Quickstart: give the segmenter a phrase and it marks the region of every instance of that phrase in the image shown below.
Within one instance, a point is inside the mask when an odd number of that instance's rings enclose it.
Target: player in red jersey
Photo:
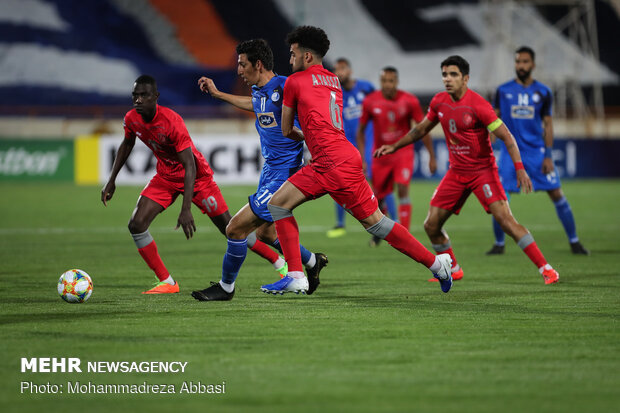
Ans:
[[[362,113],[357,132],[357,145],[363,157],[365,146],[365,130],[369,121],[373,121],[374,135],[373,152],[382,145],[395,143],[411,129],[413,120],[417,123],[421,122],[424,117],[419,101],[414,95],[398,89],[398,72],[396,68],[389,66],[382,69],[380,76],[381,90],[371,93],[364,99]],[[398,215],[400,223],[408,230],[410,226],[411,208],[411,202],[409,196],[409,187],[413,173],[414,155],[413,144],[398,152],[376,159],[372,166],[372,186],[381,206],[384,198],[392,192],[396,182],[399,201]],[[430,135],[425,135],[423,141],[430,155],[429,168],[432,174],[436,169],[436,160]],[[381,239],[375,237],[371,238],[371,246],[376,245]]]
[[[429,212],[424,224],[425,229],[436,251],[449,254],[452,258],[452,275],[455,280],[463,278],[463,273],[454,256],[449,237],[443,228],[444,224],[453,213],[458,214],[470,193],[474,193],[487,212],[492,214],[505,232],[513,238],[539,270],[546,284],[556,283],[560,276],[547,262],[528,230],[517,222],[511,212],[499,178],[489,136],[489,131],[504,142],[516,169],[518,186],[528,193],[532,191],[532,184],[523,166],[518,148],[514,138],[487,101],[467,87],[469,76],[469,63],[460,56],[450,56],[441,63],[442,79],[447,91],[438,93],[432,100],[425,119],[394,144],[382,146],[375,153],[376,158],[385,155],[415,142],[430,132],[437,123],[441,123],[449,151],[450,168],[438,186],[431,200]]]
[[[225,234],[226,227],[231,218],[227,205],[217,185],[213,179],[213,172],[204,157],[195,147],[181,117],[170,109],[156,104],[159,96],[155,79],[147,75],[141,75],[135,82],[132,94],[134,109],[127,113],[124,120],[125,137],[119,148],[108,182],[101,191],[101,199],[104,205],[114,196],[116,177],[128,158],[134,146],[136,137],[143,141],[153,152],[157,159],[156,174],[142,191],[128,226],[140,254],[160,281],[154,287],[143,294],[179,293],[178,283],[171,276],[158,253],[157,247],[148,229],[155,217],[173,203],[179,194],[183,194],[183,201],[176,228],[182,227],[187,239],[192,237],[196,227],[191,211],[192,202],[208,215],[221,233]],[[278,255],[263,243],[257,240],[261,245],[260,251],[252,250],[272,262],[278,259]]]
[[[388,241],[393,247],[429,268],[439,280],[443,292],[448,292],[452,284],[450,273],[450,258],[448,254],[435,255],[429,251],[401,225],[384,216],[378,207],[377,200],[364,176],[360,153],[346,138],[343,128],[342,112],[342,92],[338,77],[322,67],[322,60],[329,48],[329,41],[323,29],[310,26],[300,26],[287,35],[291,55],[290,62],[294,73],[286,80],[282,112],[282,134],[292,139],[299,140],[305,139],[313,160],[287,180],[273,196],[268,204],[288,266],[288,275],[276,283],[262,286],[264,293],[307,292],[308,282],[303,271],[299,247],[299,229],[291,210],[305,202],[328,194],[360,222],[368,232]],[[304,134],[292,127],[296,113]]]

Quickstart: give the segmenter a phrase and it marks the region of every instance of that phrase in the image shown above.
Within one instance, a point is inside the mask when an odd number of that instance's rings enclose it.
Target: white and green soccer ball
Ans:
[[[60,276],[57,288],[59,294],[64,301],[71,303],[82,303],[88,300],[92,293],[93,289],[92,279],[85,271],[77,269],[71,269]]]

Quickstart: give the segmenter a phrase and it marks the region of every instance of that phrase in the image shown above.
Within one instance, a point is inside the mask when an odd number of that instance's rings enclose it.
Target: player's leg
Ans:
[[[450,275],[450,258],[446,255],[438,258],[428,250],[400,224],[395,222],[383,214],[378,207],[378,202],[368,183],[364,178],[361,168],[356,168],[355,162],[339,166],[339,186],[329,193],[335,201],[343,205],[347,205],[350,212],[363,226],[371,235],[384,239],[394,248],[430,269],[441,281],[442,291],[448,292],[452,284],[452,279]]]
[[[300,243],[300,250],[301,260],[306,270],[309,286],[306,293],[310,295],[314,292],[320,283],[320,272],[328,263],[328,259],[326,255],[320,252],[314,253],[310,251]],[[273,246],[282,254],[282,248],[277,237],[275,226],[272,222],[265,222],[261,227],[257,229],[256,234],[260,240]],[[280,273],[282,279],[288,274],[288,266],[283,259],[283,267],[275,270]]]
[[[363,219],[359,219],[360,222],[369,233],[387,241],[389,245],[416,261],[427,267],[440,282],[441,288],[443,292],[448,292],[452,285],[451,268],[451,259],[448,254],[443,254],[436,256],[425,247],[405,228],[400,224],[383,215],[377,207],[374,213]]]
[[[301,258],[298,226],[292,212],[294,208],[306,201],[308,197],[289,180],[284,183],[274,194],[268,203],[268,208],[274,222],[278,239],[288,266],[288,275],[278,282],[260,287],[264,292],[279,293],[289,292],[304,293],[308,290],[308,281],[304,273]],[[310,167],[304,167],[289,179],[301,176],[300,182],[315,184],[315,180],[311,182],[312,171]]]
[[[343,236],[346,234],[345,223],[345,210],[341,206],[334,202],[336,214],[336,224],[334,228],[328,230],[326,234],[328,238],[338,238]]]
[[[381,208],[383,214],[388,216],[395,221],[399,220],[398,219],[398,215],[396,201],[393,193],[390,193],[385,196],[386,197],[382,200],[384,205]]]
[[[464,274],[462,269],[457,261],[452,247],[450,238],[443,227],[448,218],[453,214],[458,214],[471,192],[468,186],[471,177],[458,174],[449,169],[435,191],[431,199],[429,211],[424,223],[424,228],[436,252],[449,254],[452,260],[452,266],[451,268],[453,280],[458,280],[462,279]],[[428,281],[434,281],[433,278]]]
[[[379,207],[384,211],[387,206],[387,199],[391,197],[393,202],[394,174],[394,163],[393,165],[394,156],[389,156],[386,162],[383,158],[378,158],[373,160],[372,169],[372,189],[376,195]],[[369,244],[372,247],[377,247],[383,239],[378,236],[372,234]],[[397,208],[394,204],[393,209]]]
[[[393,174],[399,200],[398,214],[400,223],[408,230],[410,230],[410,223],[412,207],[409,195],[409,190],[413,172],[413,151],[411,154],[407,153],[404,153],[398,157]]]
[[[424,223],[424,229],[431,242],[433,248],[437,254],[448,254],[451,258],[451,273],[453,280],[460,280],[464,277],[464,272],[458,263],[451,245],[451,241],[447,233],[443,227],[445,223],[453,213],[449,210],[431,205]],[[434,279],[429,279],[429,281],[437,281]]]
[[[488,255],[497,255],[504,254],[505,250],[505,234],[500,225],[492,216],[492,225],[495,241],[491,249],[485,253]],[[510,200],[510,193],[506,191],[505,193],[507,198],[508,203]]]
[[[550,266],[537,245],[533,237],[525,227],[517,222],[511,212],[507,201],[498,200],[489,205],[489,209],[506,234],[513,238],[515,241],[528,257],[536,266],[543,277],[546,284],[554,283],[558,281],[559,277],[558,273]]]
[[[578,236],[577,235],[576,226],[572,210],[568,201],[560,188],[556,188],[547,191],[548,194],[555,207],[557,215],[563,226],[569,241],[572,253],[575,254],[589,255],[589,251],[581,244]]]
[[[221,280],[217,283],[213,283],[210,287],[202,290],[194,291],[191,296],[201,301],[223,301],[230,300],[234,297],[235,284],[235,280],[247,254],[247,236],[258,227],[261,222],[252,212],[247,204],[231,219],[228,210],[224,213],[210,218],[219,229],[224,225],[224,232],[227,238],[227,249],[223,259]]]
[[[179,293],[179,287],[166,268],[158,252],[157,246],[149,231],[150,225],[157,215],[173,202],[176,197],[177,193],[176,189],[166,184],[166,182],[156,175],[142,191],[128,224],[128,228],[131,234],[139,253],[148,266],[153,270],[159,281],[153,288],[142,293],[146,294]]]

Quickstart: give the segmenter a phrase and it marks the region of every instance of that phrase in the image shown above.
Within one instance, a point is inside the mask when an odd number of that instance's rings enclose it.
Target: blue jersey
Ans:
[[[283,90],[286,79],[284,76],[274,76],[267,84],[261,87],[252,86],[252,104],[257,119],[255,125],[260,137],[261,147],[262,154],[265,160],[265,166],[276,169],[292,169],[297,168],[303,163],[303,142],[297,142],[282,135],[281,125],[282,111]]]
[[[515,79],[500,86],[497,90],[495,98],[495,108],[500,110],[501,118],[516,140],[524,166],[533,184],[534,190],[551,190],[560,187],[560,178],[555,170],[545,176],[542,172],[542,165],[545,154],[545,144],[543,138],[543,117],[552,115],[552,95],[550,89],[542,83],[535,81],[527,87],[519,84]],[[498,162],[499,172],[504,189],[509,192],[519,192],[520,188],[517,187],[516,173],[511,158],[504,144],[499,141],[500,153]]]
[[[342,89],[343,97],[343,117],[345,134],[348,140],[357,147],[356,139],[356,135],[359,119],[362,113],[362,102],[367,95],[374,91],[374,87],[370,82],[363,80],[356,80],[352,89],[348,90],[343,87]],[[372,136],[372,129],[368,127],[366,132]]]
[[[523,157],[527,157],[528,153],[544,151],[543,128],[542,119],[546,116],[552,116],[552,94],[550,89],[542,83],[535,81],[527,87],[520,84],[514,79],[498,87],[496,94],[494,107],[500,110],[500,117],[515,138],[520,151]],[[503,153],[506,145],[501,145]]]

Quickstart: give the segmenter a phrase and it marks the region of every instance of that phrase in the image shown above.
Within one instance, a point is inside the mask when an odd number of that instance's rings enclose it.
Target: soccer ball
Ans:
[[[82,303],[88,300],[92,293],[93,289],[92,279],[85,271],[77,269],[72,269],[62,274],[58,282],[57,290],[62,299],[70,303]]]

